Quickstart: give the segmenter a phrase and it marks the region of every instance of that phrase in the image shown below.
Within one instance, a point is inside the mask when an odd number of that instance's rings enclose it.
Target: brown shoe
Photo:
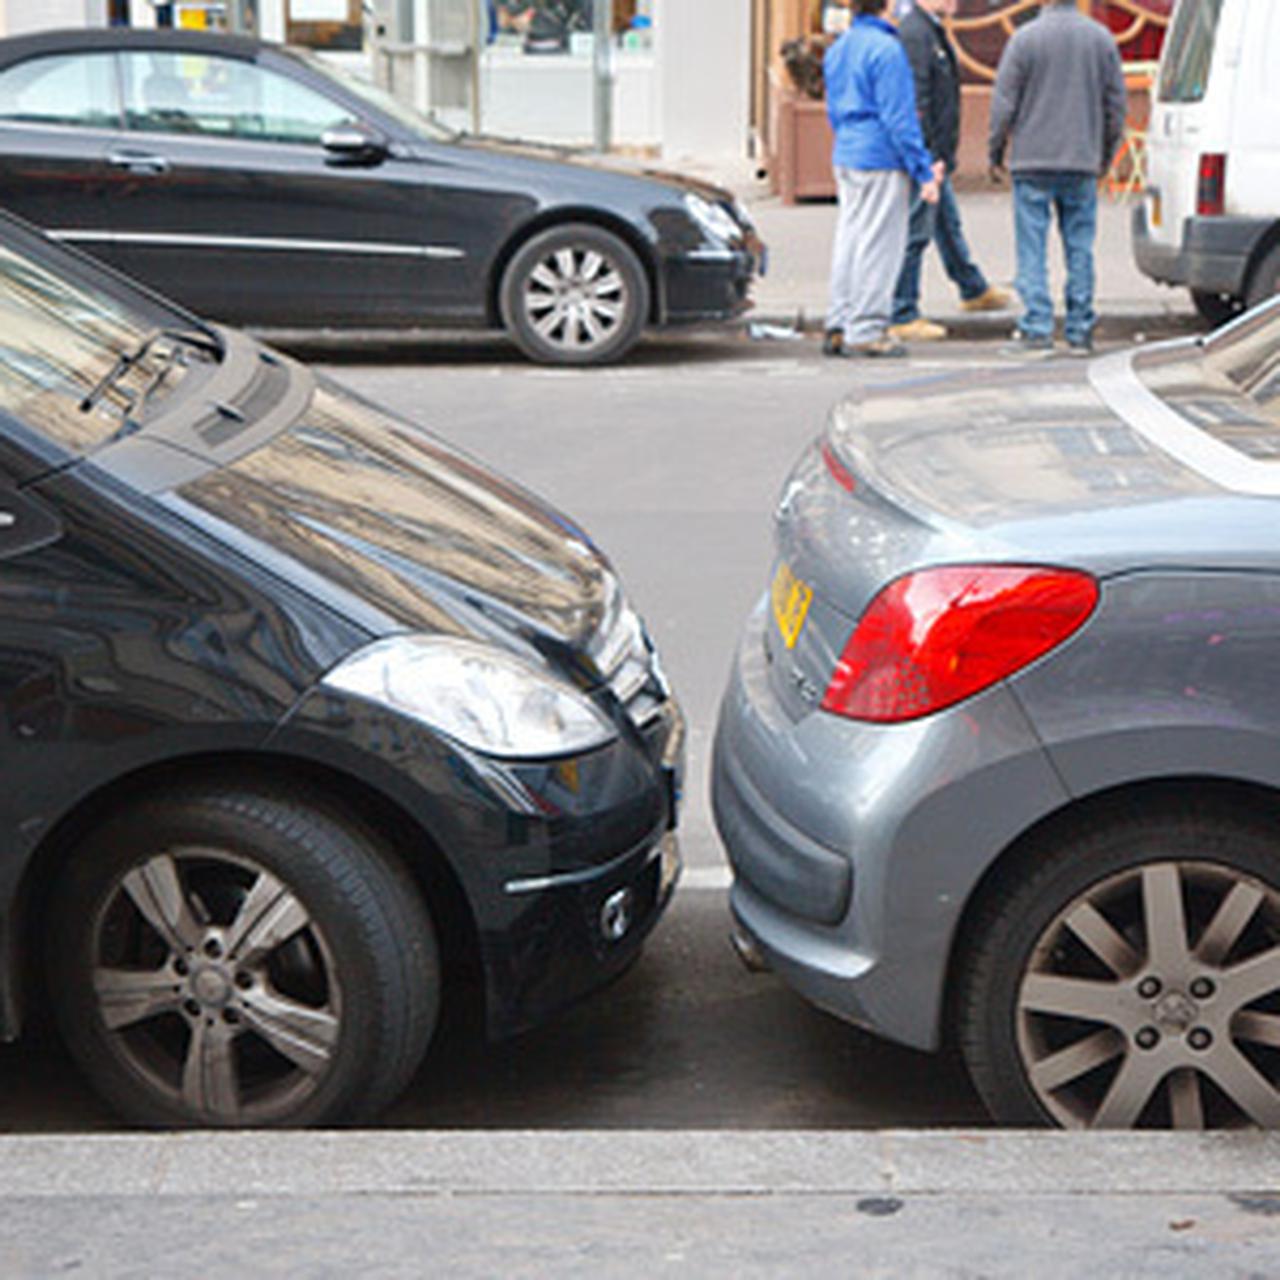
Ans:
[[[1008,290],[990,285],[979,295],[970,299],[962,300],[960,304],[962,310],[972,312],[987,312],[1008,310],[1013,304],[1013,294]]]
[[[846,358],[868,358],[877,359],[906,357],[909,353],[906,347],[886,336],[872,341],[861,343],[844,343],[843,354]]]
[[[824,333],[822,348],[823,354],[830,357],[838,357],[843,354],[844,335],[841,329],[827,329]]]
[[[911,321],[901,324],[888,326],[887,333],[890,337],[901,342],[926,342],[942,340],[947,337],[948,330],[944,325],[919,317]]]

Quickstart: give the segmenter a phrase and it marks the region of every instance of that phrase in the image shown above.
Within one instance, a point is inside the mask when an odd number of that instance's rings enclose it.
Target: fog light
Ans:
[[[600,911],[600,929],[605,939],[611,942],[618,942],[626,935],[632,925],[634,896],[632,889],[628,887],[616,891],[607,897]]]

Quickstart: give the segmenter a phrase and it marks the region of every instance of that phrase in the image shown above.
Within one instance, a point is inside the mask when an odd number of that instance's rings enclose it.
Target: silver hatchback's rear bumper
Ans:
[[[747,624],[720,713],[711,771],[715,818],[736,876],[731,901],[737,924],[785,981],[822,1008],[920,1049],[938,1046],[951,946],[968,900],[987,868],[1015,838],[1068,799],[1012,694],[1001,685],[938,715],[894,726],[857,723],[817,711],[791,721],[771,690],[761,631],[767,622],[763,604]]]

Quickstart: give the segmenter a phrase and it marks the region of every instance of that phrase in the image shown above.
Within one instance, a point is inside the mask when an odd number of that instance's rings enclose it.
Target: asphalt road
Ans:
[[[409,1093],[383,1120],[396,1128],[664,1129],[945,1127],[982,1124],[984,1117],[953,1052],[934,1057],[891,1046],[808,1007],[771,976],[750,975],[728,949],[725,862],[709,816],[705,773],[715,711],[739,628],[769,575],[769,511],[790,463],[819,428],[830,405],[861,379],[904,382],[941,377],[961,366],[1001,364],[993,343],[946,343],[906,361],[864,365],[823,360],[813,340],[754,342],[740,335],[653,341],[621,368],[559,372],[528,366],[497,341],[366,346],[352,354],[317,345],[306,352],[333,376],[517,478],[573,515],[610,554],[657,641],[690,722],[690,772],[681,833],[689,872],[670,912],[637,965],[619,983],[543,1028],[510,1043],[491,1047],[465,1022],[450,1028]],[[0,1047],[0,1133],[110,1130],[116,1123],[79,1081],[57,1045],[47,1040]]]

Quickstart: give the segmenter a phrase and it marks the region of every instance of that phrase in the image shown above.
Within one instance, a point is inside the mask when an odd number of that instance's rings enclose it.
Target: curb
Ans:
[[[395,1195],[817,1195],[1152,1196],[1176,1194],[1245,1195],[1280,1200],[1280,1135],[1258,1132],[1191,1134],[1074,1134],[1049,1131],[921,1131],[443,1132],[346,1132],[53,1136],[0,1137],[0,1195],[26,1198]]]

